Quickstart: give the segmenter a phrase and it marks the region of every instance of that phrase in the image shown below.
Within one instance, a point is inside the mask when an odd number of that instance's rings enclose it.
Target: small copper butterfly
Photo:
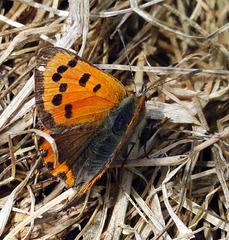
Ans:
[[[52,136],[56,143],[59,157],[56,166],[53,165],[55,161],[53,151],[49,142],[45,140],[40,144],[40,149],[45,151],[43,158],[52,175],[56,176],[64,180],[68,187],[75,187],[78,192],[82,193],[88,189],[98,178],[100,178],[111,162],[120,152],[138,123],[143,118],[145,110],[145,96],[144,94],[139,98],[133,95],[128,97],[124,87],[121,82],[69,51],[62,48],[54,47],[47,47],[40,50],[38,55],[37,66],[35,73],[35,91],[36,103],[38,115],[44,127],[44,131]]]

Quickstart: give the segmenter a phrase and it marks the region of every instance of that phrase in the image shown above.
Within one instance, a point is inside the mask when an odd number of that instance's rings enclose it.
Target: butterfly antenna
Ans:
[[[164,82],[166,83],[171,82],[171,81],[184,79],[199,73],[203,71],[200,69],[197,70],[194,70],[184,75],[181,75],[173,79],[171,79]]]
[[[152,86],[148,89],[147,88],[146,92],[153,88],[163,85],[165,83],[166,83],[177,80],[181,80],[197,74],[203,71],[200,69],[197,70],[194,70],[184,75],[179,75],[178,77],[168,80],[164,81],[163,79],[163,81],[159,80]]]
[[[118,31],[121,41],[123,45],[127,60],[129,65],[132,78],[134,79],[134,76],[131,66],[128,55],[125,43],[123,35],[120,29],[118,29]]]

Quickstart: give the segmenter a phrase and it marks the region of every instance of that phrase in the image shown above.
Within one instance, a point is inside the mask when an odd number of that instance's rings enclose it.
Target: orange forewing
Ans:
[[[41,50],[38,59],[38,66],[35,73],[36,81],[36,90],[37,106],[47,114],[39,114],[41,119],[46,128],[50,128],[49,124],[46,125],[48,113],[52,118],[52,127],[58,125],[62,125],[66,126],[82,124],[93,121],[108,115],[113,107],[119,104],[119,102],[125,97],[126,92],[122,84],[114,78],[98,69],[79,57],[69,51],[59,48],[48,47]],[[71,118],[66,118],[66,105],[71,103]]]

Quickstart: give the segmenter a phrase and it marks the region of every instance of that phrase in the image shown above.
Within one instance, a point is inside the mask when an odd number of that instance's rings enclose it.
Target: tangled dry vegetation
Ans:
[[[228,74],[229,58],[228,5],[227,1],[191,1],[169,0],[139,1],[138,6],[135,0],[114,1],[62,0],[50,0],[36,1],[22,0],[8,1],[0,1],[0,65],[0,112],[0,204],[1,208],[0,225],[1,239],[166,239],[228,239],[229,225],[228,218],[229,196],[228,185],[229,167],[227,161],[229,157],[229,87]],[[66,189],[61,181],[51,176],[41,159],[37,145],[38,131],[41,126],[36,116],[34,93],[34,78],[33,71],[36,65],[36,56],[40,48],[51,45],[71,48],[91,62],[110,73],[122,82],[128,92],[141,92],[144,83],[147,96],[146,108],[147,112],[146,124],[140,133],[133,133],[127,160],[123,161],[119,156],[102,178],[83,196],[71,203],[75,196],[74,189]],[[125,52],[121,35],[124,39],[126,50]],[[130,65],[133,73],[131,76]]]

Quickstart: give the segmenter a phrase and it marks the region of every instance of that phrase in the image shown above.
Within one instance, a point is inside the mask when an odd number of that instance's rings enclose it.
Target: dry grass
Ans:
[[[228,239],[229,225],[228,218],[229,198],[228,183],[229,167],[227,161],[229,157],[229,86],[228,75],[229,57],[228,6],[227,1],[153,1],[137,6],[135,1],[90,1],[70,0],[70,5],[66,0],[40,1],[16,0],[12,1],[0,1],[0,65],[0,104],[0,187],[0,204],[1,208],[0,225],[1,239],[177,239],[223,239]],[[70,208],[57,211],[68,204],[75,195],[74,189],[64,189],[63,184],[49,174],[38,153],[35,134],[40,135],[34,103],[34,79],[33,75],[38,49],[48,45],[60,46],[74,49],[79,55],[107,70],[126,85],[127,91],[133,91],[135,86],[139,92],[143,83],[147,89],[147,123],[140,136],[135,134],[132,140],[135,144],[125,165],[118,159],[102,178],[93,187],[85,196],[77,200]],[[134,75],[134,83],[124,48],[117,30],[121,29]]]

